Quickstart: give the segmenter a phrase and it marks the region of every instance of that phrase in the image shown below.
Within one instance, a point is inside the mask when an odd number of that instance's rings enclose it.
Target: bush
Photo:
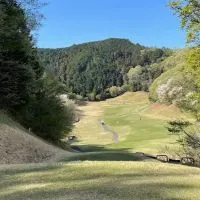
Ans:
[[[97,92],[93,92],[88,94],[88,99],[91,101],[95,101],[96,93]]]
[[[85,101],[89,101],[89,98],[88,97],[84,97],[83,100]]]
[[[120,87],[115,86],[111,86],[113,87],[109,88],[109,92],[111,97],[115,97],[119,95],[121,92],[121,91]]]
[[[71,99],[76,99],[76,94],[74,93],[68,93],[68,98]]]
[[[178,145],[179,143],[182,148],[182,151],[186,157],[192,157],[199,166],[200,162],[200,139],[199,128],[197,125],[193,124],[192,125],[189,121],[175,120],[177,121],[172,121],[168,122],[168,126],[167,128],[170,133],[176,135],[178,139],[177,138]]]
[[[103,98],[101,94],[97,94],[99,95],[96,95],[95,99],[97,100],[95,101],[99,101],[103,100]]]
[[[126,84],[121,87],[122,92],[125,92],[132,91],[131,86],[131,85]]]
[[[65,102],[63,100],[60,96],[56,88],[58,88],[57,81],[52,79],[46,75],[38,82],[38,88],[37,92],[30,97],[30,101],[20,109],[11,110],[12,113],[20,123],[28,129],[29,128],[37,135],[43,138],[54,142],[58,142],[72,129],[74,118],[74,110],[72,106]]]
[[[83,96],[79,95],[76,95],[75,99],[79,101],[83,101],[84,100]]]
[[[73,112],[70,108],[70,107],[63,105],[58,97],[52,97],[42,96],[38,99],[32,99],[32,101],[27,105],[18,111],[15,111],[15,115],[22,125],[24,125],[27,129],[30,128],[37,135],[45,139],[55,142],[57,142],[65,136],[72,129],[72,125],[74,116]]]

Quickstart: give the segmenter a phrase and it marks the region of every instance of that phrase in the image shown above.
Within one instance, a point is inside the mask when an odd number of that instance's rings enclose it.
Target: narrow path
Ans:
[[[104,130],[109,132],[112,133],[112,138],[115,143],[118,143],[119,141],[119,137],[118,133],[117,133],[114,131],[107,125],[106,124],[102,119],[100,122],[100,123]]]

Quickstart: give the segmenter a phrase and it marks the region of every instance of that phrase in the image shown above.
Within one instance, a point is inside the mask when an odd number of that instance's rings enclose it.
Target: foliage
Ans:
[[[12,0],[2,0],[0,3],[0,76],[0,108],[10,111],[20,123],[27,128],[31,128],[36,134],[46,139],[54,141],[59,141],[65,134],[71,130],[73,121],[73,111],[63,104],[58,96],[64,88],[62,84],[58,83],[56,79],[43,73],[43,69],[40,64],[35,50],[31,32],[32,30],[29,23],[27,15],[32,13],[30,12],[23,7],[22,1]],[[30,1],[31,4],[39,1]]]
[[[192,125],[191,123],[187,121],[178,120],[176,121],[172,121],[168,122],[168,126],[167,128],[169,132],[173,134],[178,135],[178,139],[177,142],[182,146],[184,151],[186,155],[192,157],[198,162],[200,162],[200,158],[199,154],[200,150],[200,138],[198,126],[195,126],[191,127]],[[191,128],[188,128],[189,127]]]
[[[185,28],[187,32],[187,42],[194,42],[198,44],[199,44],[200,40],[200,4],[199,0],[173,0],[169,5],[175,12],[179,17],[181,20],[181,24],[182,28]]]
[[[200,47],[194,47],[190,52],[187,57],[187,63],[186,68],[188,76],[189,76],[193,77],[195,82],[196,90],[190,97],[191,98],[193,102],[192,106],[193,108],[191,109],[194,113],[198,121],[199,120],[200,120],[200,85]]]
[[[154,101],[158,101],[162,103],[167,103],[171,104],[173,103],[179,105],[180,107],[190,109],[188,108],[193,106],[192,105],[193,100],[191,98],[190,100],[191,93],[195,92],[196,89],[194,80],[194,76],[188,75],[187,71],[185,69],[186,60],[187,54],[190,50],[184,50],[176,52],[171,56],[167,58],[167,59],[160,63],[160,68],[162,68],[165,72],[154,81],[150,88],[150,99]]]
[[[1,108],[6,108],[20,106],[25,104],[29,101],[29,97],[34,89],[35,85],[35,81],[41,76],[43,70],[37,61],[35,49],[34,49],[29,27],[27,25],[26,17],[24,12],[21,8],[19,4],[15,1],[2,0],[0,4],[0,63],[0,102]]]
[[[121,88],[120,87],[112,86],[113,87],[109,88],[109,92],[111,97],[115,97],[119,95],[120,93],[121,95]]]
[[[41,8],[42,8],[47,4],[40,0],[17,0],[17,1],[22,9],[24,10],[26,17],[27,22],[27,26],[28,26],[30,30],[34,31],[38,29],[41,25],[41,22],[43,18],[44,20],[44,15],[40,12]]]
[[[128,79],[127,74],[130,69],[140,65],[144,68],[143,72],[146,72],[150,64],[160,61],[169,55],[170,51],[166,49],[146,48],[138,44],[133,44],[129,41],[124,39],[110,39],[102,41],[87,43],[79,45],[75,45],[71,47],[62,49],[39,49],[39,55],[40,59],[48,72],[59,78],[60,81],[65,84],[69,93],[75,93],[95,101],[97,94],[102,100],[111,96],[107,93],[107,89],[113,86],[120,87],[123,85],[128,84]],[[145,74],[144,78],[146,83],[149,76]],[[144,90],[148,90],[149,83],[145,85]],[[148,73],[154,73],[153,71],[149,70]],[[158,75],[163,72],[158,70]],[[153,74],[152,79],[155,77]],[[138,88],[140,91],[142,88]]]
[[[132,89],[132,91],[141,91],[139,90],[147,91],[148,89],[147,83],[146,81],[147,79],[145,75],[146,75],[145,71],[147,70],[146,68],[139,66],[134,67],[136,68],[131,68],[127,74],[128,78],[128,84],[131,85]]]
[[[74,109],[71,108],[71,106],[66,104],[59,96],[60,92],[57,88],[59,88],[58,83],[47,76],[45,76],[38,82],[37,91],[31,98],[28,104],[24,106],[19,110],[12,111],[15,116],[21,123],[23,125],[27,128],[31,128],[32,131],[39,136],[45,139],[50,140],[54,142],[59,142],[59,140],[63,138],[67,133],[71,131],[74,118]]]
[[[200,48],[199,46],[194,48],[188,53],[187,58],[187,62],[186,69],[188,72],[189,73],[195,77],[195,80],[197,87],[200,87]]]

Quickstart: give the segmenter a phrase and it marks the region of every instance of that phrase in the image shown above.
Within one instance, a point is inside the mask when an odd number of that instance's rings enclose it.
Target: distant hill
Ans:
[[[13,164],[32,163],[43,162],[56,159],[60,157],[58,156],[69,154],[73,154],[66,151],[64,151],[50,144],[31,134],[25,129],[17,123],[12,120],[5,112],[1,111],[0,112],[0,164]]]
[[[105,99],[108,88],[115,86],[121,87],[123,85],[128,84],[128,78],[127,74],[131,68],[133,68],[139,65],[146,68],[151,64],[159,62],[165,58],[170,50],[166,49],[148,48],[138,44],[134,44],[128,40],[124,39],[106,39],[108,40],[87,43],[73,46],[67,48],[53,49],[39,49],[39,54],[40,60],[47,71],[58,78],[67,87],[68,92],[78,94],[84,97],[87,97],[100,95],[100,99]],[[147,72],[149,70],[143,70],[145,74],[144,78],[148,83],[152,78],[151,73]]]

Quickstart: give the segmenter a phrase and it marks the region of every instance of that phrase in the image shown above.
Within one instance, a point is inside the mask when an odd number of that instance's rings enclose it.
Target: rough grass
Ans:
[[[175,142],[175,137],[169,135],[165,127],[168,120],[177,119],[188,119],[192,120],[188,114],[181,112],[176,106],[168,106],[157,104],[151,104],[148,99],[148,94],[143,92],[138,92],[134,93],[127,93],[119,97],[102,102],[92,102],[84,106],[79,107],[82,117],[79,123],[78,122],[72,134],[77,135],[80,141],[76,145],[83,145],[81,147],[91,151],[94,147],[102,146],[106,149],[113,149],[117,150],[124,149],[128,149],[133,152],[140,151],[148,153],[158,153],[165,145],[169,145]],[[103,129],[100,124],[99,120],[104,120],[108,126],[110,126],[114,131],[118,133],[120,137],[120,141],[118,144],[114,144],[112,140],[112,134],[111,134]]]
[[[74,154],[67,152],[66,152],[50,144],[31,134],[25,129],[11,119],[5,112],[1,111],[0,112],[0,164],[8,164],[27,163],[31,163],[42,162],[52,160],[56,160],[63,156],[72,155]]]
[[[0,175],[1,179],[0,184],[0,200],[20,200],[24,199],[39,200],[112,200],[123,200],[121,199],[131,200],[198,200],[200,196],[200,169],[183,166],[149,162],[106,162],[87,161],[83,162],[62,163],[55,165],[34,165],[10,167],[10,169],[0,169]]]

